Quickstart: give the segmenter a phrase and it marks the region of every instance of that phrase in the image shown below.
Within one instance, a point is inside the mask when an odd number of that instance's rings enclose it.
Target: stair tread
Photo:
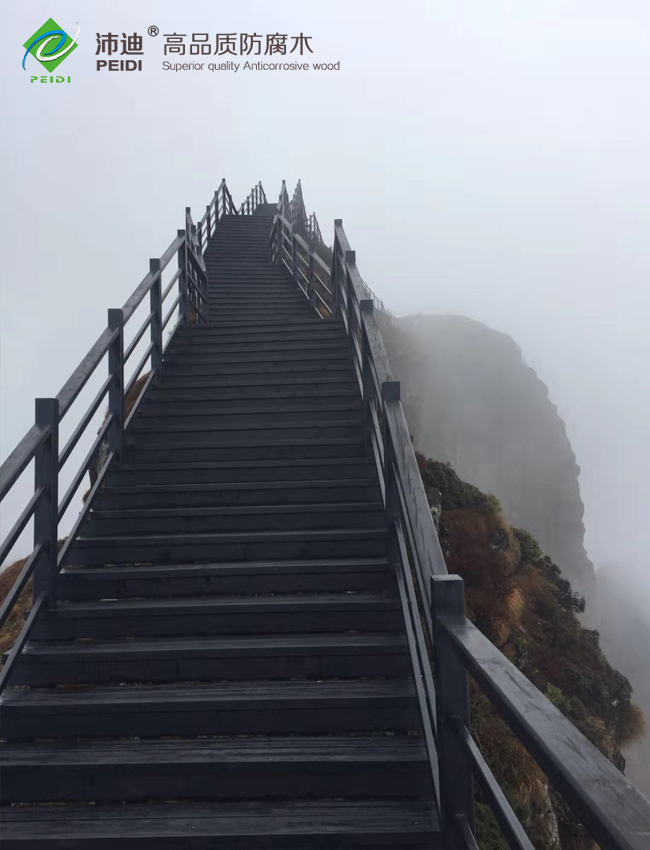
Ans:
[[[143,710],[164,712],[177,710],[176,706],[196,706],[218,702],[238,707],[241,711],[253,710],[259,703],[267,707],[272,702],[299,707],[315,701],[322,705],[333,707],[353,702],[370,706],[381,700],[385,704],[398,704],[411,701],[415,698],[415,687],[410,679],[376,679],[372,680],[335,680],[319,681],[307,680],[285,681],[252,680],[241,682],[150,684],[127,684],[116,686],[86,686],[73,688],[9,689],[3,693],[0,703],[3,709],[46,712],[58,708],[78,712],[105,711],[107,707],[114,711],[139,707]]]
[[[348,540],[354,539],[381,538],[386,536],[386,532],[382,529],[374,528],[358,528],[341,530],[335,529],[235,532],[196,532],[188,533],[178,532],[164,535],[159,533],[116,535],[85,537],[79,536],[76,542],[94,546],[102,546],[108,543],[140,541],[144,542],[157,541],[162,543],[194,540],[203,541],[216,540],[244,542],[285,541],[303,541],[325,539],[331,540],[335,539]]]
[[[175,762],[201,764],[221,763],[292,762],[352,762],[361,760],[373,762],[392,761],[418,762],[426,760],[426,750],[422,739],[412,736],[262,736],[215,739],[195,739],[167,740],[145,739],[130,741],[95,741],[6,744],[1,749],[3,766],[49,764],[80,765],[97,763],[127,765]]]
[[[296,490],[302,487],[312,487],[316,489],[327,489],[339,487],[369,487],[377,483],[373,478],[328,478],[323,481],[296,480],[286,481],[238,481],[230,483],[186,484],[107,484],[102,491],[102,495],[113,493],[183,493],[189,490],[193,492],[207,492],[227,490]]]
[[[432,803],[407,801],[355,802],[320,801],[313,803],[184,803],[109,807],[27,806],[10,809],[4,814],[4,840],[10,841],[27,830],[31,840],[92,840],[105,838],[124,839],[193,839],[201,837],[258,836],[303,836],[307,840],[324,833],[324,839],[350,834],[377,836],[378,841],[391,835],[421,834],[424,839],[439,829],[438,820]]]
[[[335,606],[339,608],[367,608],[392,609],[397,605],[394,599],[379,593],[343,593],[290,595],[252,596],[200,597],[124,600],[118,602],[95,600],[58,603],[57,608],[48,612],[47,617],[53,619],[92,615],[96,617],[109,617],[132,616],[134,612],[154,614],[166,616],[171,612],[231,611],[252,612],[268,609],[281,609],[314,610]]]
[[[46,643],[29,642],[24,652],[31,656],[81,657],[100,655],[117,655],[127,657],[175,657],[176,653],[186,653],[205,654],[211,657],[254,656],[270,656],[281,652],[293,655],[308,653],[314,650],[325,649],[330,653],[377,649],[384,655],[387,651],[404,651],[406,644],[404,636],[393,633],[326,633],[322,634],[273,635],[194,637],[138,638],[126,641],[99,639],[93,643],[86,641],[75,643],[67,641],[54,641]]]
[[[103,580],[108,577],[122,577],[127,578],[149,576],[158,577],[182,575],[195,576],[213,574],[250,575],[270,573],[290,573],[335,570],[342,571],[387,568],[387,560],[380,558],[342,558],[333,560],[314,559],[289,561],[275,560],[254,562],[210,563],[199,564],[185,563],[178,564],[114,566],[64,567],[61,575],[79,577],[85,580]]]
[[[175,462],[148,464],[127,462],[120,465],[119,469],[123,471],[149,469],[201,469],[212,468],[216,469],[237,468],[285,468],[289,466],[302,467],[318,466],[323,467],[339,465],[352,466],[363,466],[375,470],[374,462],[365,457],[359,458],[344,458],[330,457],[328,458],[289,458],[281,460],[246,460],[173,463]]]
[[[345,511],[351,513],[373,510],[383,511],[383,502],[374,499],[374,501],[303,504],[253,505],[214,506],[185,508],[181,507],[109,509],[101,509],[93,510],[91,516],[98,518],[123,518],[179,516],[195,517],[202,516],[215,516],[219,515],[228,516],[279,514],[302,514]]]

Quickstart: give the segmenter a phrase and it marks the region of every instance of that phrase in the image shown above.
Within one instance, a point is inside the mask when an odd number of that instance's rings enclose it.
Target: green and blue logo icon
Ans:
[[[52,72],[60,63],[76,49],[79,32],[79,24],[73,40],[51,17],[42,27],[33,34],[23,45],[26,49],[21,66],[26,70],[25,65],[26,58],[30,54],[35,57],[48,72]]]

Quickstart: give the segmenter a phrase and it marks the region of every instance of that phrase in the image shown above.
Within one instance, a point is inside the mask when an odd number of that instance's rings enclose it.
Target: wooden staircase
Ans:
[[[443,846],[395,575],[388,569],[386,518],[374,460],[369,454],[363,407],[342,320],[322,320],[282,266],[270,263],[268,242],[275,206],[260,205],[253,215],[224,215],[204,256],[209,278],[209,324],[179,328],[165,354],[161,379],[149,388],[126,435],[123,462],[113,466],[58,576],[58,605],[39,616],[2,699],[2,846],[6,848],[175,848],[433,848]]]

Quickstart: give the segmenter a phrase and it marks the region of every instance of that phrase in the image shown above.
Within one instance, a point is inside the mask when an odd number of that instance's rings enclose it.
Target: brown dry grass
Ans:
[[[473,620],[480,629],[499,646],[503,646],[514,628],[519,625],[525,606],[525,599],[518,585],[515,573],[517,569],[517,551],[512,540],[510,528],[503,516],[485,509],[462,508],[443,512],[442,521],[448,533],[448,549],[447,562],[450,573],[458,573],[465,581],[467,605]]]
[[[10,650],[24,625],[25,615],[30,609],[32,605],[32,580],[30,579],[16,602],[12,611],[0,632],[0,656]],[[8,566],[0,575],[0,604],[3,603],[14,584],[22,568],[28,559],[23,558]]]

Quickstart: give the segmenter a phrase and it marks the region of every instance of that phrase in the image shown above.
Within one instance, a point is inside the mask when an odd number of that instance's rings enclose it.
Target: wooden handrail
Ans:
[[[335,220],[332,265],[324,271],[330,283],[325,300],[313,299],[313,268],[326,265],[295,226],[304,211],[300,181],[290,203],[283,182],[270,240],[273,260],[283,263],[312,304],[325,303],[332,318],[342,320],[348,336],[350,354],[363,400],[369,455],[375,459],[388,522],[390,564],[396,574],[427,749],[449,846],[477,846],[473,833],[473,772],[480,784],[511,847],[532,850],[532,845],[469,732],[468,671],[483,690],[602,847],[638,850],[646,846],[650,817],[650,804],[616,769],[465,617],[462,579],[448,574],[417,463],[400,398],[399,384],[394,380],[374,310],[385,308],[361,277],[341,220]],[[432,681],[427,645],[435,648],[435,681]],[[418,591],[408,592],[414,577]],[[431,742],[435,734],[438,743],[435,753]],[[428,639],[424,637],[421,623],[425,623]],[[437,776],[434,761],[441,766]]]
[[[41,608],[56,606],[55,580],[82,523],[92,506],[95,496],[113,461],[120,459],[125,429],[129,426],[147,388],[162,370],[163,331],[177,308],[179,315],[170,338],[181,324],[208,320],[207,274],[203,254],[221,216],[237,212],[224,178],[215,193],[199,225],[195,227],[189,207],[185,212],[185,224],[160,257],[150,260],[150,269],[120,310],[109,311],[109,325],[101,334],[54,399],[37,400],[37,410],[48,411],[49,420],[38,419],[0,467],[0,502],[6,497],[30,463],[36,462],[38,484],[12,527],[0,545],[0,567],[8,556],[29,521],[34,517],[34,548],[0,610],[0,624],[5,621],[32,574],[39,600],[4,668],[0,682],[0,691],[10,679],[12,667]],[[72,502],[102,443],[108,441],[109,453],[63,547],[57,552],[58,523]],[[62,451],[58,449],[59,424],[104,360],[109,362],[109,375],[78,421]],[[59,474],[107,396],[109,413],[80,466],[74,473],[60,503],[58,499]],[[124,328],[148,294],[150,298],[150,311],[128,346],[124,348]],[[126,386],[124,382],[124,365],[135,351],[148,329],[151,340]],[[125,423],[124,402],[148,363],[151,371]],[[176,256],[178,268],[162,291],[162,274]],[[163,318],[163,306],[175,287],[179,291]],[[261,183],[255,189],[258,202],[265,202],[266,198]]]
[[[439,611],[436,621],[447,635],[460,662],[487,695],[565,800],[582,821],[600,846],[632,850],[647,850],[650,824],[650,803],[582,733],[466,618]],[[454,721],[455,733],[463,742],[466,750],[472,749],[465,726]],[[448,577],[461,583],[459,577]]]

